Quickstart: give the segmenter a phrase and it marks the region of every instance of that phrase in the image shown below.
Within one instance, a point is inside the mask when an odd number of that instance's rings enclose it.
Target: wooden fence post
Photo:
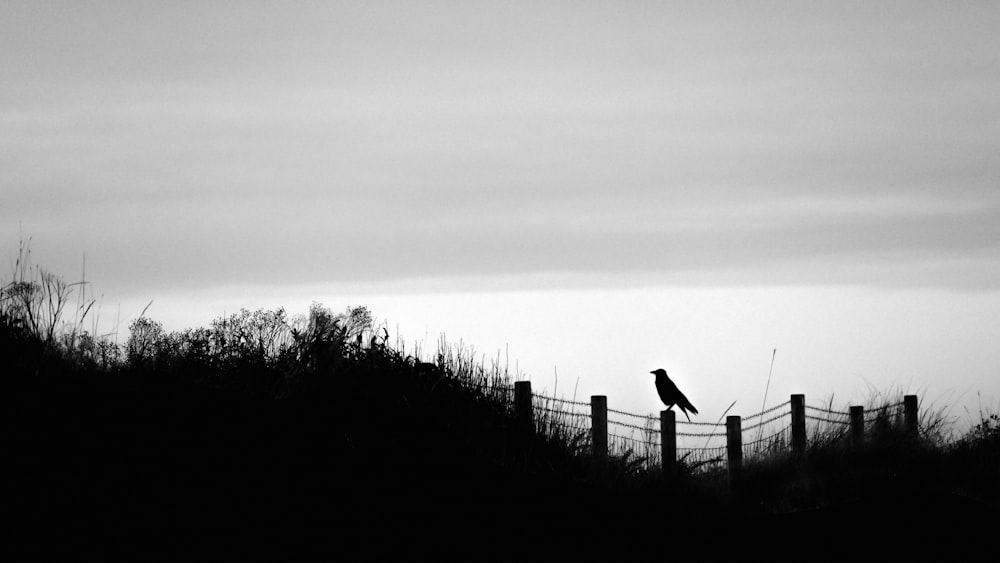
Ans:
[[[727,432],[727,448],[728,466],[730,486],[733,490],[737,489],[740,481],[743,455],[742,444],[741,416],[727,416],[726,426]]]
[[[608,450],[608,431],[607,400],[607,396],[593,395],[591,399],[592,445],[594,461],[599,470],[603,470],[607,466]]]
[[[906,432],[915,436],[918,431],[918,399],[916,395],[904,395],[904,427]]]
[[[792,451],[795,456],[801,456],[805,454],[806,440],[805,407],[805,394],[793,394],[791,397],[791,431]]]
[[[516,423],[522,433],[526,435],[533,433],[534,429],[531,386],[530,381],[520,381],[515,383],[515,413]]]
[[[676,480],[677,474],[676,451],[676,418],[674,410],[661,410],[660,415],[661,445],[661,450],[662,468],[665,480],[669,482]]]
[[[865,431],[864,426],[864,406],[850,406],[851,448],[858,448],[863,444]]]

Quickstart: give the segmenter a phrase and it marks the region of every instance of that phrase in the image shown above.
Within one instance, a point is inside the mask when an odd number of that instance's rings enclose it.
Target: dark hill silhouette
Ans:
[[[439,371],[377,345],[331,361],[324,371],[303,372],[292,394],[279,400],[243,387],[210,383],[207,371],[163,362],[155,369],[146,364],[106,371],[81,369],[54,355],[37,360],[33,368],[4,373],[12,385],[5,411],[9,459],[13,460],[8,509],[17,516],[21,559],[49,559],[90,553],[169,558],[200,556],[301,559],[338,557],[359,549],[372,556],[455,551],[489,557],[492,549],[538,555],[549,544],[555,554],[594,553],[594,539],[621,537],[635,532],[648,539],[676,526],[673,511],[663,509],[662,495],[613,487],[589,480],[571,458],[540,436],[525,444],[507,412],[490,404]],[[268,369],[262,369],[256,380],[270,390]],[[18,353],[6,346],[7,359]]]
[[[637,479],[594,474],[586,452],[544,432],[525,437],[514,423],[509,405],[489,398],[440,362],[428,365],[396,351],[368,332],[364,347],[347,323],[319,316],[289,350],[270,352],[246,339],[220,356],[205,354],[203,345],[224,341],[229,333],[174,335],[133,347],[131,358],[105,367],[33,338],[18,327],[0,322],[0,356],[4,360],[3,441],[6,462],[5,508],[14,518],[14,560],[58,560],[90,555],[153,559],[225,558],[287,560],[457,554],[487,559],[661,555],[664,542],[671,542],[673,556],[743,556],[772,537],[823,549],[823,555],[852,553],[861,544],[828,541],[849,523],[867,550],[890,543],[894,554],[906,553],[905,537],[884,530],[905,523],[905,535],[945,542],[960,530],[964,541],[952,555],[984,549],[975,527],[994,521],[991,507],[951,494],[947,468],[935,456],[902,452],[900,461],[825,458],[807,468],[799,463],[747,474],[755,483],[733,498],[690,475],[677,485],[667,486],[651,474]],[[984,476],[995,475],[995,457],[972,457]],[[765,509],[798,498],[793,514]],[[813,499],[824,499],[815,509],[805,509]],[[159,334],[154,324],[146,323],[149,335]],[[913,552],[925,553],[926,546],[912,544]]]

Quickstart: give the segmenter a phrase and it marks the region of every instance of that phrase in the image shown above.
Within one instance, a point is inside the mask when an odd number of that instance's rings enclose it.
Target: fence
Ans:
[[[852,406],[845,412],[806,404],[804,394],[791,395],[788,401],[749,416],[728,416],[724,423],[677,421],[674,410],[662,410],[658,418],[608,408],[607,396],[594,395],[589,403],[549,397],[532,393],[529,381],[516,382],[514,390],[515,412],[519,426],[526,431],[535,428],[536,412],[548,424],[576,431],[585,431],[589,420],[589,436],[595,464],[606,465],[610,451],[632,450],[648,460],[658,460],[660,468],[668,478],[676,477],[681,459],[691,468],[707,464],[726,464],[731,484],[739,481],[744,462],[783,451],[799,457],[806,455],[808,426],[812,423],[814,440],[824,436],[828,439],[847,438],[853,449],[864,443],[867,434],[891,420],[900,420],[906,433],[918,433],[918,400],[916,395],[906,395],[901,403],[887,405],[866,411],[863,406]],[[706,442],[700,447],[694,444],[702,440]]]

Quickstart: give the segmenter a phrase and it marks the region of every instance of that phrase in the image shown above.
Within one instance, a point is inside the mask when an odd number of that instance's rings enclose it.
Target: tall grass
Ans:
[[[403,423],[405,435],[420,441],[417,431],[437,432],[442,443],[435,455],[452,460],[481,453],[501,467],[550,478],[596,483],[635,490],[663,489],[656,427],[649,421],[637,441],[612,441],[607,466],[596,472],[588,415],[563,400],[537,398],[534,434],[526,441],[514,431],[513,375],[499,357],[488,361],[463,344],[451,345],[442,336],[430,361],[420,358],[420,348],[409,354],[401,340],[391,345],[387,328],[376,325],[366,307],[351,307],[338,314],[315,302],[305,315],[291,317],[282,309],[241,311],[215,320],[207,327],[168,332],[158,322],[143,315],[131,322],[126,343],[118,344],[114,333],[97,335],[93,297],[87,295],[87,282],[68,283],[31,263],[30,241],[20,244],[11,279],[0,285],[0,337],[17,377],[32,377],[47,365],[90,373],[111,373],[131,377],[153,376],[184,380],[203,387],[271,399],[300,399],[338,406],[340,430],[349,443],[380,444]],[[922,405],[919,437],[908,436],[902,424],[901,390],[884,394],[873,392],[866,405],[866,443],[851,444],[847,423],[833,415],[810,422],[806,460],[791,457],[787,434],[780,431],[747,444],[745,476],[752,501],[772,512],[819,505],[864,489],[862,482],[883,486],[889,473],[912,473],[913,462],[956,481],[968,470],[977,484],[997,481],[1000,422],[996,414],[981,414],[981,422],[967,434],[952,439],[945,409]],[[700,456],[688,452],[679,459],[680,486],[670,490],[716,498],[728,490],[725,463],[720,456]],[[832,396],[822,407],[837,413]],[[949,459],[961,464],[944,472]],[[464,445],[456,449],[447,440],[457,440]]]
[[[31,239],[20,239],[17,256],[13,262],[10,278],[0,277],[0,328],[9,342],[17,342],[28,347],[35,355],[48,357],[55,356],[66,357],[82,367],[97,364],[108,367],[119,360],[119,350],[111,334],[98,334],[98,313],[94,308],[97,301],[88,291],[89,284],[84,277],[80,281],[69,283],[54,273],[32,264]],[[89,321],[91,329],[86,328]]]

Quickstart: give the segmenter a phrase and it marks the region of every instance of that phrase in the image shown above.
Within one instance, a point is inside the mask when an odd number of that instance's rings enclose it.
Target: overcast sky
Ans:
[[[439,330],[488,354],[510,344],[511,361],[537,379],[563,373],[562,388],[611,395],[610,405],[645,412],[660,408],[644,376],[655,367],[668,368],[710,421],[737,398],[744,414],[758,410],[773,347],[779,350],[773,398],[800,391],[825,397],[898,387],[975,411],[979,390],[1000,396],[1000,184],[1000,2],[499,2],[55,2],[2,0],[0,11],[0,246],[13,262],[20,235],[32,237],[35,263],[75,281],[86,253],[87,280],[121,310],[122,331],[147,302],[170,329],[193,325],[243,306],[284,306],[301,313],[313,298],[337,308],[362,304],[432,349]]]
[[[50,258],[49,268],[77,271],[84,251],[114,292],[240,282],[265,284],[394,281],[416,278],[488,278],[534,275],[573,285],[671,282],[704,284],[849,283],[982,289],[1000,288],[1000,6],[994,2],[721,2],[295,2],[7,2],[0,5],[0,183],[4,245],[14,248],[20,224]]]

